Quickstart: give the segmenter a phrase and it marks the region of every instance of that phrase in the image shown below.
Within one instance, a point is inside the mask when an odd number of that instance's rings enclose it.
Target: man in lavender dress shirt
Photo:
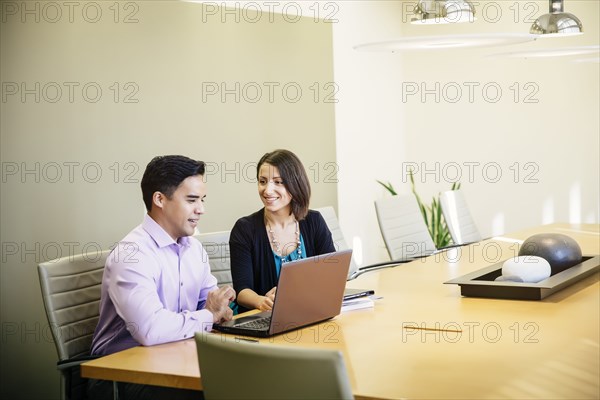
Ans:
[[[148,212],[141,224],[121,240],[107,259],[102,283],[99,321],[93,339],[91,352],[95,355],[105,355],[140,345],[148,346],[192,338],[197,331],[211,331],[213,323],[232,319],[232,311],[228,306],[235,298],[235,291],[229,286],[218,288],[216,278],[211,274],[207,255],[199,241],[191,237],[204,210],[203,202],[206,195],[206,185],[203,178],[205,167],[204,163],[181,156],[163,156],[152,159],[144,172],[141,184],[144,203]],[[139,398],[200,398],[198,392],[121,383],[118,388],[120,399]],[[112,396],[112,382],[92,381],[89,386],[90,397],[103,398]]]

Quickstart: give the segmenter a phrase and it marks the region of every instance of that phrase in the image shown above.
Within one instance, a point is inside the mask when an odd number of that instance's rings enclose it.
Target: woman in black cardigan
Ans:
[[[248,216],[239,219],[232,229],[230,239],[231,272],[240,312],[251,309],[270,310],[273,304],[279,272],[282,264],[294,260],[333,252],[335,249],[330,231],[320,213],[308,209],[311,192],[309,181],[303,165],[295,154],[287,150],[276,150],[263,156],[257,164],[258,194],[265,207]]]

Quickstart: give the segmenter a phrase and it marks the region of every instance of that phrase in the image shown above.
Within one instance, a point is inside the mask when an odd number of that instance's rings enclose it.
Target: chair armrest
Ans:
[[[400,264],[410,262],[410,259],[405,261],[392,261],[373,264],[359,268],[352,274],[348,280],[352,280],[365,273],[376,270],[390,267],[394,267]]]
[[[428,255],[424,255],[422,256],[418,256],[400,260],[394,260],[388,261],[372,264],[358,268],[358,272],[359,271],[374,269],[380,269],[378,268],[389,266],[389,267],[396,266],[400,264],[407,263],[423,258],[430,256]]]
[[[454,248],[465,246],[471,244],[475,242],[469,242],[467,243],[457,244],[453,244],[439,248],[434,252],[437,253]]]
[[[425,255],[399,260],[394,260],[388,261],[372,264],[358,268],[350,277],[348,280],[351,280],[356,278],[364,273],[371,271],[385,268],[398,266],[398,265],[411,262],[416,260],[430,256],[430,254]]]
[[[390,266],[395,266],[399,264],[406,263],[413,261],[411,258],[410,260],[406,260],[388,261],[377,263],[372,264],[358,268],[359,271],[372,269],[376,269],[382,267]]]
[[[67,359],[58,361],[57,364],[57,369],[62,371],[63,370],[67,370],[71,368],[79,365],[84,362],[96,359],[101,357],[102,356],[94,355],[89,355],[85,356],[80,356]]]

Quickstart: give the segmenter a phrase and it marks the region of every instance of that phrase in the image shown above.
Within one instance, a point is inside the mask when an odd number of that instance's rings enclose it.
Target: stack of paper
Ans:
[[[344,300],[342,304],[341,312],[345,312],[347,311],[365,308],[369,308],[374,307],[374,302],[369,296],[360,297],[348,300]]]

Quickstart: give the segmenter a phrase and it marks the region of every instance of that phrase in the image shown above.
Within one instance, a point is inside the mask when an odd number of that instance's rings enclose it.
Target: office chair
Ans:
[[[379,226],[389,255],[392,260],[403,261],[410,261],[417,258],[433,254],[437,249],[431,237],[422,215],[415,197],[412,195],[399,195],[388,197],[375,201],[375,205]]]
[[[351,248],[347,244],[345,240],[334,209],[331,205],[325,207],[317,208],[314,210],[321,213],[331,233],[337,250],[343,250]],[[352,258],[348,275],[348,280],[354,279],[364,273],[370,271],[383,268],[395,266],[406,261],[389,261],[358,267]]]
[[[332,238],[337,251],[343,250],[350,249],[345,240],[340,226],[334,209],[331,205],[326,207],[316,208],[315,211],[318,211],[323,217],[332,235]],[[351,279],[358,269],[358,268],[353,259],[351,259],[350,267],[348,274],[348,279]]]
[[[222,231],[220,232],[214,232],[195,235],[194,237],[199,240],[207,253],[210,266],[211,272],[217,279],[219,287],[226,284],[232,285],[232,281],[229,244],[230,231]]]
[[[440,202],[442,209],[443,215],[454,243],[460,245],[481,241],[482,237],[479,232],[471,215],[468,206],[461,190],[453,190],[440,193]]]
[[[61,374],[61,399],[65,400],[86,398],[86,391],[87,379],[81,378],[79,365],[83,362],[97,357],[90,356],[92,337],[98,321],[102,278],[105,262],[111,250],[107,250],[93,256],[85,255],[69,256],[39,264],[38,271],[45,310],[59,358],[57,367]]]
[[[204,395],[207,400],[216,399],[353,399],[352,392],[343,357],[339,351],[329,350],[321,350],[273,345],[267,342],[255,343],[248,343],[227,335],[196,332],[195,337]]]

